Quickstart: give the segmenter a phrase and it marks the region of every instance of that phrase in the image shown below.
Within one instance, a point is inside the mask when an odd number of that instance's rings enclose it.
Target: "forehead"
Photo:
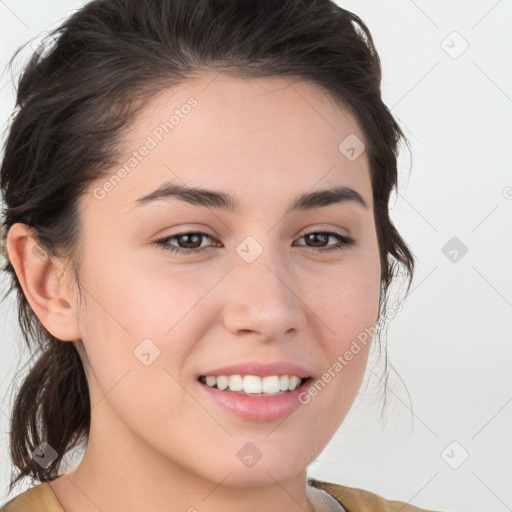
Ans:
[[[252,78],[248,79],[206,72],[171,89],[161,91],[143,109],[137,120],[137,128],[146,132],[169,118],[175,110],[180,118],[173,121],[172,138],[179,138],[180,131],[186,133],[187,140],[194,135],[198,140],[206,136],[210,139],[240,139],[252,134],[251,142],[257,143],[272,142],[281,145],[286,142],[294,142],[298,140],[312,144],[324,141],[329,144],[343,136],[353,134],[363,141],[364,136],[355,117],[346,105],[319,86],[308,81],[283,77]],[[187,109],[185,104],[193,98],[197,104],[193,109]],[[186,129],[188,124],[193,124],[193,133]],[[275,139],[275,133],[279,131],[279,139]],[[183,116],[181,109],[187,110]],[[182,123],[186,119],[192,120]]]
[[[220,189],[236,197],[276,199],[275,192],[294,197],[313,188],[342,185],[357,189],[371,206],[371,193],[367,157],[364,151],[357,159],[349,160],[339,146],[352,137],[362,145],[365,138],[356,119],[346,107],[314,84],[288,78],[270,78],[244,79],[217,73],[204,73],[175,87],[162,91],[143,107],[127,133],[123,157],[111,175],[124,166],[123,177],[106,199],[122,204],[125,213],[132,210],[136,199],[151,192],[161,183],[172,180],[183,185]]]

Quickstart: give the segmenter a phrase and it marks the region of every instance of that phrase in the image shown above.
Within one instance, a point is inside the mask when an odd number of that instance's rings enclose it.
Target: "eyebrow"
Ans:
[[[155,201],[178,199],[194,205],[221,209],[235,213],[241,213],[240,203],[236,198],[224,192],[195,187],[190,187],[171,182],[165,182],[154,191],[135,200],[136,207],[148,204]],[[304,211],[327,206],[332,204],[349,203],[358,204],[368,210],[368,204],[357,191],[349,187],[341,186],[328,189],[315,191],[299,195],[288,208],[286,214],[295,211]]]

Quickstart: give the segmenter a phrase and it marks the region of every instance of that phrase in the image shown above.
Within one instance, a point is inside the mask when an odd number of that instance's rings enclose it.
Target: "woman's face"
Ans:
[[[108,176],[94,184],[81,203],[84,235],[82,284],[86,303],[77,315],[91,395],[92,417],[89,456],[124,464],[151,464],[168,473],[172,468],[233,486],[268,484],[300,474],[326,446],[350,408],[362,380],[369,346],[358,337],[377,322],[381,271],[374,220],[368,157],[362,145],[364,137],[353,116],[312,84],[275,78],[246,80],[205,73],[200,77],[159,95],[140,114],[128,135],[125,155]],[[298,392],[275,399],[255,397],[247,407],[246,413],[235,412],[219,402],[225,398],[235,409],[243,407],[240,393],[210,389],[197,379],[225,366],[256,362],[264,366],[276,363],[299,364],[311,378]],[[193,204],[174,195],[152,200],[140,200],[165,184],[213,191],[233,198],[239,209],[228,209],[210,195],[208,204]],[[344,201],[334,194],[321,201],[303,201],[291,209],[301,195],[345,187],[357,192]],[[299,373],[296,369],[268,368],[267,376]],[[347,245],[325,232],[337,232],[354,240]],[[234,371],[228,375],[261,374],[257,370]],[[172,238],[179,232],[191,235]]]

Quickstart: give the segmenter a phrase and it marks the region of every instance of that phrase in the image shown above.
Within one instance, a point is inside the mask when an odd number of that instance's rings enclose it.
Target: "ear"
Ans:
[[[15,271],[26,298],[34,312],[46,329],[55,337],[63,341],[72,341],[81,339],[81,334],[76,318],[72,293],[65,286],[67,274],[67,270],[61,262],[52,260],[46,252],[38,245],[32,228],[25,224],[15,223],[9,229],[6,239],[6,249],[8,258]]]

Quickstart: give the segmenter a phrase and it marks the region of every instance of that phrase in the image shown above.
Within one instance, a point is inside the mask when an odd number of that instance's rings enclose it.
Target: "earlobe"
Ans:
[[[66,273],[64,266],[59,262],[52,259],[37,242],[32,229],[28,225],[20,223],[14,223],[8,231],[6,239],[6,249],[9,260],[15,271],[26,298],[34,312],[46,329],[55,337],[64,341],[71,341],[81,339],[81,334],[76,319],[72,297],[64,284]]]

